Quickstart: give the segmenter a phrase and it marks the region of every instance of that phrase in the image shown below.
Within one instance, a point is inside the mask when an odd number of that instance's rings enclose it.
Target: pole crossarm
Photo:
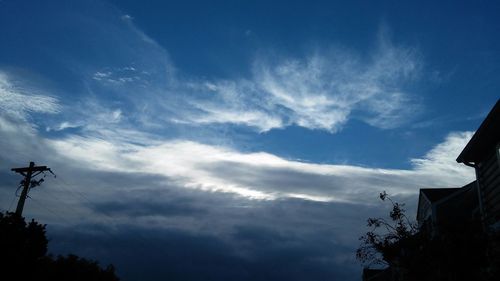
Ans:
[[[39,171],[41,172],[51,170],[46,166],[38,166],[31,168],[31,171],[34,172]],[[30,169],[30,167],[24,167],[22,168],[12,168],[11,171],[13,171],[17,173],[25,173],[29,171]]]
[[[25,201],[29,190],[32,186],[31,178],[43,172],[47,171],[52,172],[47,166],[35,166],[35,162],[30,162],[29,167],[16,168],[12,168],[11,171],[18,173],[24,176],[25,180],[21,182],[23,185],[23,189],[17,205],[16,212],[17,216],[22,216],[22,213],[24,206]]]

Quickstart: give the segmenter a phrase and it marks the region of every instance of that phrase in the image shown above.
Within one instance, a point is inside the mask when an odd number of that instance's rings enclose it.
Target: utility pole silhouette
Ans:
[[[28,194],[29,189],[39,185],[43,180],[42,178],[38,181],[32,180],[32,178],[43,172],[47,171],[52,172],[47,166],[35,166],[35,162],[30,162],[29,167],[16,168],[12,168],[11,170],[24,176],[24,180],[20,182],[23,184],[23,189],[20,197],[18,202],[15,214],[21,217],[24,206],[25,201]]]

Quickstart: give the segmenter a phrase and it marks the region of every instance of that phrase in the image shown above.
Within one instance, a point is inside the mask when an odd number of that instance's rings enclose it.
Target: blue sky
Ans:
[[[162,276],[189,276],[188,280],[225,279],[229,276],[243,280],[325,280],[356,280],[360,268],[352,256],[367,216],[385,211],[377,201],[377,193],[386,190],[406,203],[413,213],[419,188],[463,186],[475,177],[472,169],[455,163],[456,157],[498,98],[500,49],[498,5],[492,1],[412,1],[334,1],[271,1],[0,1],[0,167],[2,172],[0,207],[11,210],[17,177],[7,171],[32,161],[50,166],[59,176],[34,191],[25,213],[47,223],[54,238],[51,251],[63,253],[71,251],[116,264],[123,280],[138,280],[141,272],[150,271],[149,280],[162,280]],[[147,252],[151,256],[146,264],[130,265]],[[211,265],[202,267],[203,259],[193,260],[192,254],[212,260]],[[116,249],[130,244],[130,256],[122,255]],[[167,258],[154,251],[156,246],[173,253]],[[135,237],[147,237],[150,245]],[[270,264],[281,270],[270,270]]]

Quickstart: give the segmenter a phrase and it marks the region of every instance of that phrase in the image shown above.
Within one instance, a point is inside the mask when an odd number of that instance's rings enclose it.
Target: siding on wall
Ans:
[[[477,175],[480,188],[480,193],[482,204],[484,221],[489,225],[494,223],[500,220],[500,167],[498,155],[498,149],[495,148],[486,159],[477,165]]]

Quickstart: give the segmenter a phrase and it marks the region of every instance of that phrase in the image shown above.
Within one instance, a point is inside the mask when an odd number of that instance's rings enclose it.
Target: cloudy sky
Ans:
[[[11,172],[9,168],[26,166],[31,161],[50,167],[58,177],[46,176],[44,185],[32,190],[23,215],[47,224],[52,254],[72,253],[115,265],[122,280],[360,280],[361,265],[353,257],[369,216],[383,216],[389,208],[376,200],[383,189],[405,204],[413,218],[419,188],[463,186],[474,179],[474,169],[455,163],[455,159],[498,98],[500,65],[499,8],[493,1],[402,1],[257,1],[26,1],[2,0],[0,4],[0,209],[14,210],[20,176]]]

